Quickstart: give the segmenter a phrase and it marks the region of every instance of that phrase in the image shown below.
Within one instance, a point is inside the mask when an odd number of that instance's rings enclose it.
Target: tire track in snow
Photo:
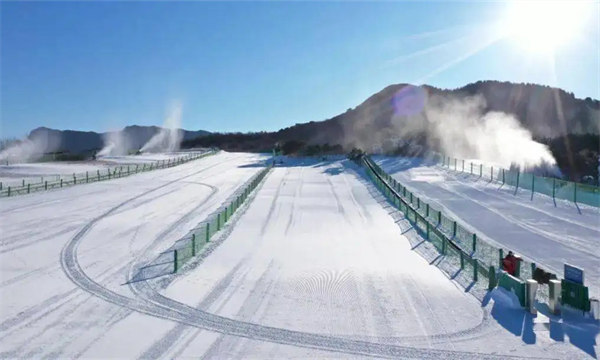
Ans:
[[[399,357],[419,359],[430,358],[459,359],[504,359],[513,357],[509,355],[498,355],[456,351],[417,348],[408,346],[393,345],[350,339],[265,326],[247,322],[239,321],[202,311],[162,296],[151,287],[148,282],[139,282],[134,285],[139,293],[143,293],[148,300],[157,307],[156,311],[159,317],[180,318],[181,322],[208,330],[249,339],[303,347],[348,354],[395,358]]]
[[[296,335],[297,334],[303,338],[307,336],[312,336],[323,337],[326,339],[335,339],[335,341],[345,341],[348,339],[342,339],[325,335],[313,334],[263,326],[251,323],[241,322],[227,318],[222,317],[199,310],[177,302],[171,299],[166,298],[159,294],[146,282],[133,284],[136,288],[135,292],[148,299],[148,300],[165,309],[174,309],[183,314],[190,312],[185,318],[189,320],[194,319],[200,316],[202,327],[208,330],[216,331],[231,335],[240,336],[252,339],[321,349],[324,350],[333,350],[325,346],[315,346],[304,341],[298,342],[288,339],[290,334]],[[275,335],[267,334],[267,338],[262,337],[259,330],[265,329],[278,333],[284,332],[284,335],[278,334]],[[240,333],[238,329],[228,327],[229,323],[236,325],[243,325],[251,329]],[[455,352],[461,356],[450,355],[449,358],[470,358],[470,353]],[[341,346],[332,351],[348,353],[347,348]],[[417,358],[421,358],[426,355],[413,348],[407,348],[411,351],[418,351]],[[442,353],[448,355],[449,353],[439,350],[431,350],[439,357]],[[353,354],[373,355],[373,352],[349,352]],[[478,358],[495,357],[479,354],[473,356]],[[367,344],[367,348],[373,346],[373,343],[363,342],[360,344]],[[393,349],[398,350],[398,348],[392,345]],[[210,319],[212,324],[206,324]],[[438,339],[442,336],[435,336],[434,338]],[[377,344],[385,347],[389,345]],[[469,334],[463,331],[462,334]],[[226,325],[226,330],[222,329]],[[455,338],[455,334],[450,335]]]
[[[83,270],[77,260],[77,249],[81,241],[90,229],[99,221],[133,200],[160,188],[158,187],[123,202],[91,221],[77,234],[66,245],[61,253],[61,264],[65,273],[73,282],[84,290],[111,303],[148,315],[173,321],[208,330],[249,339],[337,352],[348,354],[384,357],[427,358],[466,359],[505,359],[511,357],[506,355],[499,356],[487,354],[431,349],[425,349],[406,346],[382,344],[290,330],[260,325],[231,319],[200,310],[160,295],[147,281],[141,281],[131,284],[138,294],[143,294],[145,299],[131,298],[114,292],[93,281]]]

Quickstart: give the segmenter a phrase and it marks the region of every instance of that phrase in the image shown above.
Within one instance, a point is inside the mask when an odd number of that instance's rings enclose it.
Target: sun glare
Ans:
[[[506,35],[528,50],[538,52],[553,52],[573,39],[581,30],[592,9],[591,2],[585,1],[539,1],[515,0],[510,3],[506,21],[503,29]]]

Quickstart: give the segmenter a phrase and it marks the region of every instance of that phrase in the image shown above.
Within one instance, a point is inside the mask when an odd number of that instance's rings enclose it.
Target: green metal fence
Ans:
[[[547,195],[555,199],[561,199],[597,207],[600,207],[600,187],[591,185],[567,181],[555,178],[539,176],[528,173],[488,166],[471,162],[463,166],[466,161],[441,155],[440,160],[442,166],[455,171],[468,174],[490,180],[492,182],[500,184],[506,184],[515,188],[515,194],[518,189],[527,190],[531,192],[531,198],[536,193]]]
[[[20,186],[3,186],[0,181],[0,197],[10,197],[18,195],[28,194],[33,192],[42,191],[76,185],[101,181],[124,177],[143,172],[167,168],[179,165],[214,154],[214,151],[202,153],[194,153],[176,158],[144,164],[126,165],[89,172],[81,173],[75,173],[71,176],[60,177],[50,181],[47,180],[33,183],[26,183],[24,179]]]
[[[249,181],[237,195],[234,199],[217,211],[217,213],[207,219],[204,224],[195,230],[184,239],[184,246],[173,250],[173,272],[178,272],[185,263],[195,257],[205,245],[209,243],[211,238],[228,222],[235,212],[243,204],[254,189],[260,184],[272,167],[272,165],[270,165],[262,170]]]
[[[475,233],[470,232],[467,228],[421,199],[386,173],[373,161],[366,155],[363,160],[367,173],[376,185],[384,194],[406,217],[420,235],[433,244],[440,253],[448,257],[450,261],[460,264],[461,269],[465,270],[472,275],[474,282],[484,278],[491,283],[490,274],[496,270],[489,270],[501,268],[501,264],[505,250],[497,247],[483,240]],[[522,260],[518,269],[516,276],[524,280],[530,279],[536,265],[526,260]]]

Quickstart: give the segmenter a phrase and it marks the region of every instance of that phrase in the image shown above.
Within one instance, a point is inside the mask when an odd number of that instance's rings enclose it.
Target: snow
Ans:
[[[4,187],[11,186],[21,186],[23,178],[26,183],[42,183],[46,180],[51,181],[59,180],[61,176],[65,176],[69,177],[75,174],[84,174],[88,172],[91,174],[95,174],[97,170],[102,170],[119,166],[154,163],[158,161],[166,161],[191,154],[193,152],[173,152],[171,153],[151,153],[136,155],[132,155],[101,157],[96,160],[78,161],[58,161],[31,163],[23,163],[4,165],[0,165],[0,182],[2,182]],[[201,152],[197,151],[194,154]]]
[[[344,160],[284,159],[283,165],[274,168],[221,232],[206,246],[201,257],[185,266],[180,273],[132,283],[136,269],[151,262],[224,203],[245,182],[264,167],[266,155],[223,153],[170,168],[113,180],[0,200],[0,357],[5,358],[242,358],[351,358],[382,357],[424,359],[467,359],[521,357],[587,358],[596,356],[598,324],[544,315],[533,318],[511,304],[511,295],[494,290],[482,303],[413,250],[393,218],[373,192],[361,168]]]
[[[577,205],[564,200],[556,200],[556,206],[551,197],[536,193],[531,198],[531,191],[520,190],[515,194],[512,187],[498,185],[471,175],[453,171],[417,158],[374,157],[374,160],[387,172],[422,199],[475,232],[477,236],[505,249],[514,251],[529,260],[562,277],[564,262],[581,267],[586,271],[586,283],[590,288],[591,296],[600,296],[600,254],[598,247],[600,236],[600,209],[584,205]]]
[[[94,173],[99,169],[105,169],[109,167],[106,163],[95,161],[88,161],[84,162],[55,162],[29,163],[5,165],[0,165],[0,179],[3,183],[4,187],[9,186],[22,186],[21,179],[25,179],[26,183],[43,183],[44,180],[53,181],[61,178],[59,176],[70,176],[74,173],[78,174],[87,172]]]
[[[94,281],[120,294],[129,294],[126,285],[129,267],[142,256],[159,254],[161,248],[169,246],[218,207],[241,184],[261,168],[251,165],[262,159],[261,155],[223,153],[168,169],[154,171],[119,179],[30,195],[4,199],[0,203],[0,226],[2,230],[2,240],[0,250],[0,347],[3,357],[73,357],[78,354],[85,357],[106,357],[113,353],[122,357],[136,357],[137,351],[151,345],[153,338],[130,334],[153,331],[160,336],[173,322],[135,313],[130,309],[114,305],[79,288],[65,274],[61,260],[63,249],[80,230],[95,219],[99,219],[88,230],[77,252],[79,264]],[[105,347],[96,348],[92,345],[115,334],[123,339],[123,347],[109,350]],[[124,204],[112,213],[102,216],[120,204]]]
[[[493,316],[508,311],[512,305],[486,298],[485,307],[412,250],[409,243],[392,219],[362,184],[357,170],[347,162],[303,163],[288,161],[283,166],[274,169],[245,213],[236,223],[228,237],[209,257],[188,273],[177,277],[161,292],[164,297],[190,307],[190,315],[210,313],[245,324],[253,324],[254,330],[240,338],[223,335],[208,339],[198,334],[190,334],[189,349],[182,349],[181,356],[203,356],[214,358],[250,356],[274,358],[289,357],[289,349],[272,346],[263,352],[257,351],[258,330],[264,328],[293,330],[292,334],[269,334],[275,341],[313,347],[313,343],[305,339],[313,333],[325,336],[321,348],[361,355],[355,348],[338,344],[341,338],[368,342],[371,355],[396,351],[401,355],[422,358],[479,358],[486,355],[582,357],[583,353],[554,342],[544,330],[538,334],[529,326],[529,333],[537,334],[537,343],[517,331],[509,332]],[[515,324],[525,313],[519,309],[509,315]],[[548,344],[554,347],[554,354],[546,351]],[[310,355],[329,357],[323,353]]]

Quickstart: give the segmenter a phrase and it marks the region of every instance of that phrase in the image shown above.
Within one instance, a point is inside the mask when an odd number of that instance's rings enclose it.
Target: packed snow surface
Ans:
[[[572,326],[559,317],[529,316],[515,305],[511,295],[497,289],[481,303],[414,251],[386,209],[371,193],[362,170],[348,161],[284,160],[284,164],[274,168],[247,202],[205,248],[207,252],[175,275],[130,282],[137,267],[150,263],[226,201],[238,188],[265,166],[264,155],[222,153],[171,168],[114,180],[0,200],[0,226],[3,234],[0,250],[0,357],[5,358],[340,358],[384,357],[422,359],[464,359],[528,357],[561,358],[595,358],[597,327],[586,323]]]
[[[60,179],[61,176],[68,177],[74,174],[80,175],[88,172],[92,175],[98,170],[103,170],[109,168],[113,169],[119,166],[154,163],[158,161],[166,161],[186,156],[191,152],[172,152],[170,153],[146,153],[138,155],[108,156],[99,158],[95,160],[81,161],[58,161],[6,164],[0,164],[0,182],[3,182],[3,187],[12,186],[21,186],[24,179],[26,183],[42,183],[45,181],[54,181]],[[193,152],[197,154],[201,152]]]
[[[576,205],[565,200],[557,200],[553,202],[552,198],[538,193],[531,196],[531,191],[520,189],[515,193],[515,188],[490,182],[466,173],[457,172],[418,158],[377,157],[373,158],[384,170],[426,202],[468,227],[479,236],[507,250],[512,250],[530,260],[562,277],[564,262],[585,269],[585,281],[593,295],[600,295],[600,209],[584,205]]]

